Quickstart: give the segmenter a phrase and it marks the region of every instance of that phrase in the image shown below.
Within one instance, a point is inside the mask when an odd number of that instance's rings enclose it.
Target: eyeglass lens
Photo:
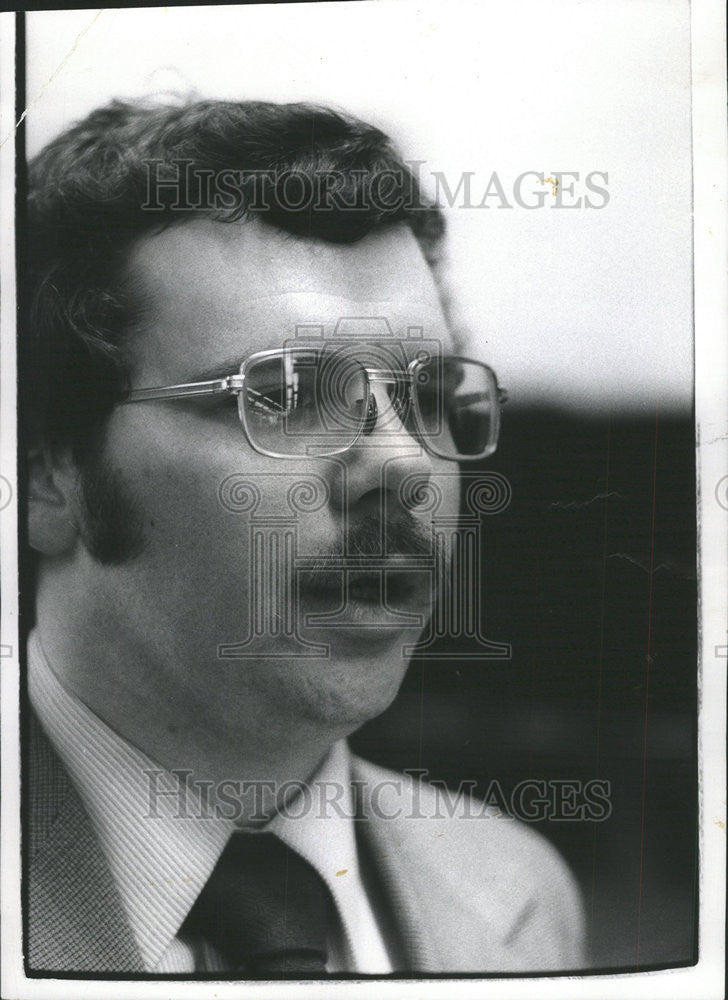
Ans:
[[[481,455],[493,444],[497,428],[494,424],[496,409],[496,388],[490,372],[482,365],[461,358],[435,358],[415,371],[414,398],[428,446],[443,456],[464,458]]]
[[[245,373],[245,388],[242,394],[248,431],[259,447],[274,454],[315,455],[345,449],[358,437],[367,416],[368,386],[366,371],[350,354],[296,350],[257,360],[248,366]]]
[[[274,454],[316,456],[344,450],[368,429],[367,420],[371,412],[367,372],[352,351],[296,349],[253,361],[245,369],[245,388],[241,394],[241,415],[251,437],[262,450]],[[460,359],[436,358],[415,369],[412,391],[414,406],[409,405],[409,396],[405,385],[397,381],[387,385],[392,411],[410,433],[418,432],[429,448],[444,457],[461,458],[481,455],[491,443],[494,434],[495,388],[490,372],[480,364]]]

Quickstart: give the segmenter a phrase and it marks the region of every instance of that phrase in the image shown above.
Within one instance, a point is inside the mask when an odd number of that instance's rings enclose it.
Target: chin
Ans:
[[[311,721],[319,722],[346,735],[380,715],[392,704],[399,690],[409,662],[401,653],[401,642],[387,655],[353,657],[342,660],[333,655],[325,664],[323,670],[308,674],[298,707],[299,716],[304,713]]]

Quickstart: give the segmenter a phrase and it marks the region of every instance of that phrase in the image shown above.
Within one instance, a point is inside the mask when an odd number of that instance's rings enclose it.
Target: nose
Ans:
[[[335,505],[347,509],[349,513],[361,515],[378,513],[377,507],[383,502],[416,513],[417,496],[421,494],[421,487],[429,483],[433,470],[431,459],[421,444],[406,428],[389,394],[386,381],[373,380],[370,384],[370,401],[364,429],[360,437],[350,450],[341,456],[344,474],[341,490],[332,489],[332,500]]]

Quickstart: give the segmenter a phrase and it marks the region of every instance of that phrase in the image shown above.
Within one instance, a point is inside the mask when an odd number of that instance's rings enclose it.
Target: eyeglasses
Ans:
[[[276,458],[332,457],[347,451],[362,437],[377,431],[401,434],[402,426],[434,456],[454,461],[474,461],[491,455],[497,446],[501,405],[507,398],[491,368],[480,362],[459,356],[432,356],[425,350],[405,368],[372,368],[358,358],[352,345],[324,347],[289,347],[256,353],[243,361],[238,372],[215,380],[132,390],[122,403],[178,399],[226,394],[236,397],[241,426],[251,447],[263,455]],[[372,390],[373,383],[384,384],[391,405],[382,413]]]

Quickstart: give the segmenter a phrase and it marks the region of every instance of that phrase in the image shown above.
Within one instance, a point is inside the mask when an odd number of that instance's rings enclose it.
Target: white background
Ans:
[[[491,362],[516,401],[547,397],[574,406],[623,411],[687,408],[692,400],[692,288],[689,4],[680,0],[612,0],[600,2],[520,0],[516,3],[373,0],[369,2],[36,12],[27,15],[27,143],[30,156],[69,123],[109,99],[169,91],[235,99],[314,100],[336,104],[380,125],[393,135],[406,158],[425,160],[423,175],[443,170],[453,191],[463,170],[472,172],[473,203],[479,203],[495,170],[511,205],[514,178],[525,171],[579,171],[574,196],[586,193],[582,179],[593,170],[608,172],[609,203],[604,209],[555,209],[550,195],[542,209],[498,209],[499,197],[489,197],[487,209],[457,208],[448,211],[453,278],[463,314],[478,344],[478,354]],[[540,184],[524,185],[525,197]]]

